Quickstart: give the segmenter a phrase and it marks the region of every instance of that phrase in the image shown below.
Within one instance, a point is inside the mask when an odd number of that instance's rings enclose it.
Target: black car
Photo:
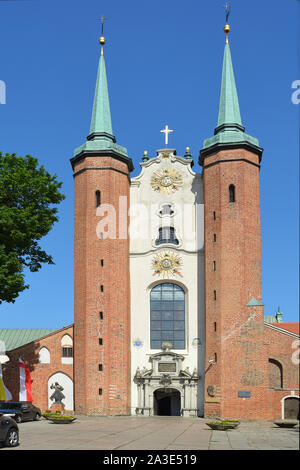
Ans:
[[[14,419],[13,419],[9,416],[7,416],[0,414],[0,443],[4,444],[5,446],[12,447],[16,447],[19,443],[19,432],[17,424]]]
[[[0,402],[0,413],[11,416],[18,423],[26,421],[35,420],[39,420],[41,417],[41,410],[30,402]]]

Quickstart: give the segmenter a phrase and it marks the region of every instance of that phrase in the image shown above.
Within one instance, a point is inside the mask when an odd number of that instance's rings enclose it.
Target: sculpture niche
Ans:
[[[65,397],[65,395],[61,392],[65,389],[57,382],[56,382],[50,386],[50,389],[54,389],[54,391],[50,397],[51,398],[49,399],[54,401],[51,406],[51,410],[58,411],[63,411],[65,406],[63,402],[62,401]]]

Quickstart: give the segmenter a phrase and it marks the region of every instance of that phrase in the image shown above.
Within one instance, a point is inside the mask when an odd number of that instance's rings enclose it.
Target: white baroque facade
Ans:
[[[130,263],[131,299],[131,414],[169,414],[179,414],[185,416],[199,416],[203,414],[204,391],[205,327],[204,286],[204,212],[202,183],[201,176],[192,171],[192,159],[177,156],[174,149],[157,150],[157,158],[143,159],[141,174],[131,180],[130,203]],[[170,351],[165,360],[163,358],[166,351]],[[157,357],[162,363],[158,368]]]

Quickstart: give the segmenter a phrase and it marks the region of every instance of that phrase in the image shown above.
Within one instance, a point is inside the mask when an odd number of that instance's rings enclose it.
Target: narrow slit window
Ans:
[[[103,345],[103,339],[101,338],[99,338],[99,345]]]
[[[103,292],[104,288],[102,284],[100,287],[100,291]]]
[[[217,262],[213,261],[213,271],[216,271],[216,263]]]
[[[216,220],[216,212],[214,210],[213,215],[213,219]]]
[[[99,388],[99,395],[102,395],[102,388]]]
[[[235,186],[231,184],[229,187],[229,202],[231,203],[235,202]]]
[[[215,333],[217,329],[217,325],[215,321],[214,323],[214,329]]]
[[[101,364],[99,364],[99,371],[103,371],[103,365]]]
[[[100,312],[99,313],[100,320],[103,320],[103,312],[102,311]]]
[[[214,290],[214,300],[216,300],[216,290]]]
[[[96,194],[96,207],[99,207],[101,203],[101,193],[98,189],[95,194]]]
[[[101,267],[105,266],[104,265],[104,261],[102,258],[100,261]]]
[[[216,242],[216,234],[214,234],[213,237],[213,241]]]

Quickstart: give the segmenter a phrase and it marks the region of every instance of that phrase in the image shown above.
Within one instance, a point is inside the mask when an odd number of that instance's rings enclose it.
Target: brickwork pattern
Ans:
[[[5,383],[12,394],[12,399],[19,402],[19,357],[21,357],[30,372],[32,382],[31,387],[33,399],[33,403],[44,411],[48,408],[48,381],[51,376],[57,372],[61,372],[67,375],[73,381],[73,364],[62,364],[62,352],[61,341],[64,335],[68,335],[73,339],[73,326],[69,326],[47,336],[39,340],[36,340],[21,347],[13,350],[6,353],[11,360],[3,365],[3,374],[5,378]],[[50,364],[39,363],[39,352],[44,346],[50,351]]]
[[[263,307],[250,308],[245,306],[254,297],[261,302],[261,264],[259,179],[258,156],[244,149],[220,150],[206,157],[203,172],[205,224],[205,273],[206,307],[206,363],[217,354],[217,362],[206,372],[206,385],[216,385],[219,390],[220,404],[205,401],[205,415],[257,418],[261,415],[260,405],[267,386],[267,365],[263,359],[266,354],[263,336]],[[229,202],[229,185],[235,186],[235,202]],[[238,391],[250,391],[251,399],[238,398]],[[210,333],[215,321],[217,326],[216,333]],[[216,269],[212,270],[214,260]],[[214,243],[214,233],[217,239]]]
[[[128,209],[125,216],[119,206],[119,197],[123,197],[122,201],[129,202],[129,180],[127,164],[110,157],[87,157],[74,166],[75,196],[74,296],[75,374],[75,409],[77,413],[108,415],[129,415],[130,391],[130,295],[129,272],[129,247],[128,230]],[[116,216],[116,238],[107,238],[104,232],[102,240],[100,234],[95,231],[101,218],[96,212],[96,191],[101,191],[101,205],[111,204]],[[102,344],[98,343],[102,338]]]

